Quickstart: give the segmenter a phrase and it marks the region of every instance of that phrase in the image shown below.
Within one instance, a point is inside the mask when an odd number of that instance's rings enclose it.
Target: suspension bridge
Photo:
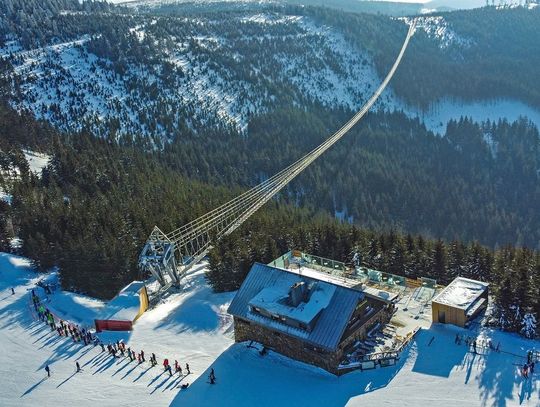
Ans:
[[[409,29],[401,49],[392,67],[383,81],[371,97],[351,119],[323,143],[292,164],[258,185],[200,217],[166,234],[155,226],[146,243],[139,257],[139,266],[142,271],[151,273],[159,283],[161,292],[165,291],[172,286],[178,286],[182,277],[188,273],[190,269],[207,255],[213,243],[235,231],[246,220],[327,150],[344,136],[370,109],[388,85],[400,63],[407,48],[409,42],[415,31],[416,19],[410,22]]]

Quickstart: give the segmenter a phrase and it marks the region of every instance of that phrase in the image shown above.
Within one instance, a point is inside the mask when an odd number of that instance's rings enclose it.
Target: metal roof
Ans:
[[[228,308],[228,312],[234,316],[241,317],[257,323],[271,329],[280,331],[308,342],[314,346],[319,347],[332,351],[336,349],[345,330],[348,322],[358,303],[365,296],[362,292],[325,281],[310,277],[298,275],[289,271],[258,263],[255,263]],[[326,308],[322,310],[320,316],[311,332],[304,331],[253,313],[249,310],[249,303],[263,288],[286,284],[290,286],[301,281],[308,283],[313,282],[332,285],[336,287],[333,295]]]

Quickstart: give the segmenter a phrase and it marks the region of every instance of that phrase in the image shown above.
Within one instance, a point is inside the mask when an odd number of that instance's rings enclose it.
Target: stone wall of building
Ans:
[[[306,343],[298,339],[281,332],[274,331],[256,323],[236,317],[234,318],[235,332],[235,338],[236,342],[253,341],[260,343],[272,350],[296,360],[320,367],[334,374],[337,374],[337,367],[340,361],[341,352],[336,352],[332,353],[314,350]]]
[[[389,309],[383,308],[365,323],[343,340],[334,352],[326,352],[321,349],[317,349],[300,339],[293,337],[282,332],[275,331],[251,321],[236,317],[234,317],[235,333],[235,342],[254,341],[260,343],[272,350],[296,360],[320,367],[336,375],[345,373],[345,371],[338,371],[337,367],[342,362],[344,350],[355,341],[365,339],[368,330],[377,322],[384,324],[390,319],[391,313]]]

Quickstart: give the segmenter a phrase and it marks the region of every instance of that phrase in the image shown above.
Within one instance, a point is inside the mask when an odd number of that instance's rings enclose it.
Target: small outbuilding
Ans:
[[[95,320],[96,331],[99,332],[106,330],[113,331],[127,331],[132,330],[133,323],[148,309],[149,302],[146,288],[143,281],[134,281],[120,291],[118,295],[109,302],[101,314],[102,318]]]
[[[432,321],[438,323],[453,324],[461,327],[465,327],[469,321],[476,317],[481,311],[487,307],[488,299],[488,283],[461,277],[457,277],[446,287],[432,299]]]

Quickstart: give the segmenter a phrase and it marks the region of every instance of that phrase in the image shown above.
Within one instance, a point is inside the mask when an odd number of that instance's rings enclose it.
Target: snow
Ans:
[[[405,3],[409,3],[422,4],[424,8],[436,11],[436,10],[457,9],[469,9],[478,8],[486,6],[486,0],[379,0],[384,2]],[[499,5],[515,5],[519,4],[519,1],[515,0],[498,0],[495,2]],[[360,0],[363,1],[371,1],[369,0]]]
[[[471,102],[460,100],[446,98],[436,103],[432,104],[428,110],[422,111],[408,107],[401,103],[396,103],[393,107],[394,110],[401,110],[410,117],[419,117],[425,124],[428,129],[441,135],[445,132],[447,123],[451,120],[458,120],[462,117],[468,117],[477,122],[491,121],[496,122],[499,120],[505,119],[510,122],[515,121],[524,116],[533,123],[540,129],[540,110],[532,107],[518,100],[505,99],[485,100]]]
[[[276,285],[262,289],[249,303],[250,306],[261,308],[269,312],[280,316],[284,316],[309,325],[319,313],[328,306],[335,291],[335,286],[324,283],[315,283],[314,287],[305,288],[311,291],[308,301],[300,303],[297,307],[290,306],[286,302],[288,298],[290,287],[288,284],[282,284],[276,283]]]
[[[442,49],[448,48],[452,45],[457,45],[463,48],[469,47],[473,42],[460,36],[452,29],[447,21],[441,16],[430,16],[426,17],[416,17],[417,25],[417,30],[422,30],[427,34],[429,38],[435,39],[439,43],[439,47]],[[410,24],[410,18],[403,18],[404,21]]]
[[[279,16],[267,13],[260,13],[240,18],[241,23],[246,23],[250,22],[260,24],[277,24],[281,23],[281,24],[289,22],[296,22],[302,19],[300,16]]]
[[[348,277],[343,276],[341,272],[334,274],[324,272],[307,267],[303,266],[296,268],[287,268],[287,270],[293,273],[296,273],[301,276],[305,276],[327,282],[329,283],[346,287],[358,289],[358,285],[362,283],[352,275]],[[397,294],[381,289],[364,285],[360,290],[385,302],[392,302],[397,298]]]
[[[488,284],[483,282],[473,280],[461,277],[457,277],[432,300],[438,303],[451,306],[456,308],[467,309],[486,291]]]
[[[197,406],[278,406],[282,405],[311,406],[378,406],[397,407],[538,406],[540,391],[537,372],[531,380],[525,380],[518,372],[528,349],[540,349],[540,343],[491,329],[465,330],[457,327],[437,325],[421,330],[396,365],[362,372],[357,371],[337,378],[317,368],[285,358],[271,351],[263,358],[256,349],[233,343],[230,318],[224,311],[235,293],[215,294],[205,284],[202,268],[187,279],[185,287],[145,314],[135,323],[133,332],[102,334],[103,341],[122,339],[137,351],[144,349],[146,354],[155,353],[159,362],[165,357],[189,364],[193,373],[180,381],[178,376],[171,378],[158,367],[150,368],[148,362],[138,366],[123,359],[113,359],[101,353],[99,348],[85,347],[56,336],[46,327],[32,318],[27,294],[40,276],[32,272],[30,260],[0,253],[0,378],[0,404],[5,407],[26,405],[57,406],[60,400],[63,405],[138,406],[148,405]],[[478,336],[479,340],[500,343],[501,353],[479,349],[479,354],[469,353],[464,345],[454,345],[456,333],[466,336]],[[70,300],[81,299],[77,313],[81,320],[88,320],[102,302],[89,302],[87,297],[69,292]],[[59,293],[54,293],[48,306],[59,315]],[[212,386],[206,382],[210,367],[215,369],[217,384]],[[51,366],[52,378],[45,379],[44,364]],[[75,360],[80,362],[83,372],[75,374]],[[190,382],[188,390],[180,389],[178,384]],[[16,295],[10,295],[12,285]]]
[[[4,191],[4,189],[0,187],[0,201],[2,201],[8,204],[9,205],[11,205],[12,199],[13,198],[12,195]]]
[[[28,163],[31,172],[37,175],[41,175],[42,171],[49,163],[51,158],[49,155],[40,153],[34,152],[30,150],[22,150]]]
[[[310,99],[332,108],[359,109],[381,81],[370,54],[348,42],[338,28],[321,25],[308,17],[274,12],[247,11],[241,16],[235,16],[240,35],[234,35],[223,26],[223,22],[206,17],[181,17],[177,22],[186,32],[180,36],[166,36],[152,28],[157,19],[143,19],[128,29],[140,40],[159,39],[158,49],[164,44],[158,65],[148,61],[141,64],[129,62],[121,76],[116,73],[110,60],[101,58],[89,52],[87,44],[91,39],[91,35],[82,35],[72,40],[31,50],[22,49],[17,40],[9,40],[0,51],[0,59],[10,60],[14,68],[13,80],[20,81],[20,94],[14,91],[10,102],[17,110],[30,110],[40,119],[47,120],[62,130],[79,131],[89,125],[97,136],[109,135],[112,128],[117,138],[139,134],[169,140],[182,123],[195,130],[201,125],[226,125],[246,134],[249,120],[253,115],[267,112],[285,100],[300,104]],[[470,102],[446,99],[435,103],[425,111],[405,105],[389,87],[376,102],[375,110],[401,110],[411,117],[419,117],[436,133],[443,134],[448,120],[468,116],[477,121],[505,118],[511,121],[525,115],[540,127],[540,111],[514,100],[493,100]],[[443,49],[451,45],[468,46],[471,41],[460,37],[442,16],[423,16],[417,29],[422,29]],[[286,85],[274,88],[269,86],[270,72]],[[341,219],[348,220],[345,209],[336,208],[336,215]],[[161,70],[165,65],[174,67],[164,80]],[[148,88],[155,86],[160,90],[158,99]],[[272,58],[273,64],[258,63]],[[262,29],[254,30],[252,25],[260,25]],[[168,120],[162,119],[164,111]]]
[[[140,296],[139,292],[144,287],[144,283],[141,281],[134,281],[122,289],[118,295],[106,305],[100,315],[100,319],[123,320],[134,321],[139,312],[141,307]]]
[[[21,239],[17,237],[12,237],[14,238],[9,239],[10,246],[12,250],[16,251],[20,249],[22,246],[22,241]]]

